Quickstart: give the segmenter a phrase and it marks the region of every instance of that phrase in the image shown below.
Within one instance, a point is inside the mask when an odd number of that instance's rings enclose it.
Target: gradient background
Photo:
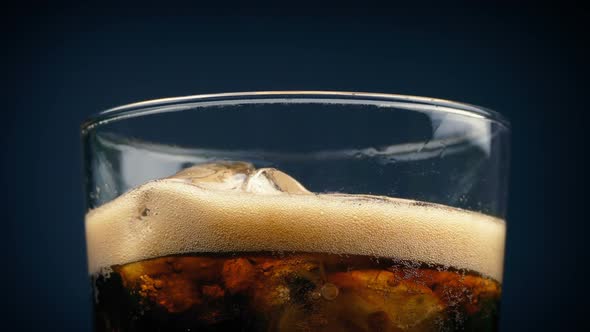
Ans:
[[[501,325],[503,331],[540,330],[577,330],[588,312],[587,278],[583,274],[590,255],[586,249],[587,219],[581,212],[587,192],[586,146],[588,73],[588,34],[583,32],[590,18],[587,10],[563,3],[556,8],[481,2],[477,4],[434,6],[422,4],[412,6],[323,8],[300,5],[296,8],[233,7],[223,2],[218,8],[168,4],[159,8],[144,3],[141,7],[121,6],[57,5],[2,8],[2,91],[7,95],[3,99],[1,125],[2,244],[4,256],[2,274],[2,301],[8,315],[1,323],[14,324],[20,330],[88,330],[90,325],[90,300],[85,258],[79,125],[87,115],[113,106],[146,99],[202,93],[255,90],[315,89],[387,92],[430,96],[467,102],[495,109],[511,119],[513,127],[511,188],[508,221],[509,225]]]

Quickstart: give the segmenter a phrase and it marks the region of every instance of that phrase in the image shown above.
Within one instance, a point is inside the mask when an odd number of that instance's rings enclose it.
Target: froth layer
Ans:
[[[435,205],[400,199],[347,195],[304,195],[290,194],[268,195],[243,192],[208,190],[176,179],[164,179],[143,185],[109,203],[89,212],[86,217],[86,230],[90,273],[98,272],[102,268],[175,253],[250,251],[290,251],[369,255],[433,263],[476,271],[500,281],[502,276],[505,230],[504,221],[486,215]]]

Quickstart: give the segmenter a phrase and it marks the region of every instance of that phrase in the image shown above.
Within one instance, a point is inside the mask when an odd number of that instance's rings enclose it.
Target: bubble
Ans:
[[[335,299],[337,298],[339,294],[339,290],[337,286],[331,283],[326,283],[321,287],[320,292],[321,296],[325,299],[330,301]]]

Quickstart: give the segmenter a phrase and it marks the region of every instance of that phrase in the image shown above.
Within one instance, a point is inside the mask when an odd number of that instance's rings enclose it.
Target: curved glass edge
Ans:
[[[360,92],[328,91],[257,91],[255,92],[241,92],[205,94],[157,99],[133,103],[112,108],[98,113],[86,119],[81,126],[82,133],[87,132],[98,126],[112,121],[151,114],[185,110],[197,107],[220,106],[229,106],[245,104],[294,103],[320,103],[372,105],[386,107],[401,107],[418,111],[433,111],[451,113],[485,119],[498,123],[510,130],[510,122],[499,113],[487,108],[470,104],[435,98],[395,94]]]

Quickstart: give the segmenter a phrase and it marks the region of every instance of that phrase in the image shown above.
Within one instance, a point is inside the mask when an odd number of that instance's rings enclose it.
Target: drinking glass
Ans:
[[[87,120],[82,126],[86,203],[86,228],[89,274],[94,293],[94,327],[96,331],[374,331],[493,330],[497,328],[503,269],[509,142],[509,123],[497,113],[482,107],[439,99],[389,94],[319,91],[274,91],[200,95],[141,102],[107,110]]]

